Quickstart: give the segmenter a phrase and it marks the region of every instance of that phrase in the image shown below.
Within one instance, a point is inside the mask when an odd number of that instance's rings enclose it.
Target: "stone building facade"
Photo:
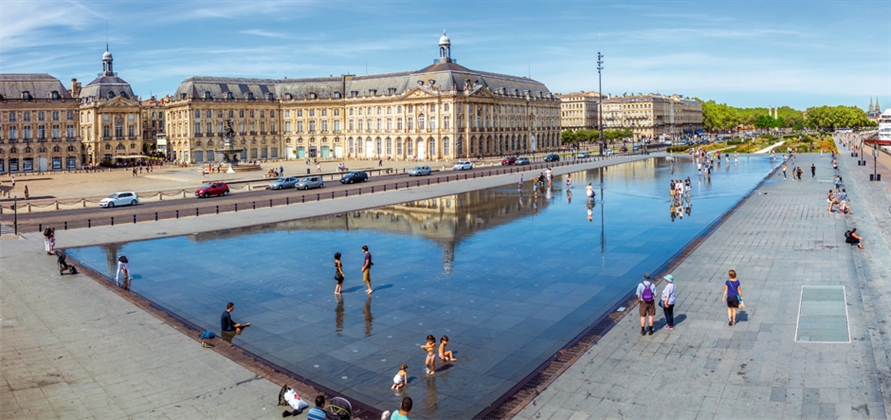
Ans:
[[[597,92],[580,92],[554,95],[561,101],[561,109],[560,113],[561,119],[561,129],[574,131],[582,129],[598,129],[599,125],[598,116],[598,112],[600,96]]]
[[[698,101],[683,98],[679,95],[640,94],[634,95],[611,96],[603,101],[603,121],[604,129],[632,129],[634,141],[638,141],[642,139],[654,139],[664,135],[676,138],[682,135],[691,135],[697,130],[702,129],[702,107]]]
[[[194,77],[184,80],[166,106],[165,132],[170,154],[175,160],[199,163],[220,161],[214,149],[221,148],[224,125],[230,120],[235,133],[233,147],[245,149],[241,157],[245,160],[282,158],[440,160],[544,151],[558,147],[560,126],[560,102],[543,84],[527,78],[470,70],[451,59],[449,39],[444,33],[439,42],[439,58],[422,70],[361,76],[345,75],[338,77],[295,79],[265,79]]]
[[[78,103],[59,80],[47,74],[1,74],[0,79],[0,173],[33,172],[43,172],[57,170],[72,170],[80,168],[80,157],[82,150],[77,131]]]

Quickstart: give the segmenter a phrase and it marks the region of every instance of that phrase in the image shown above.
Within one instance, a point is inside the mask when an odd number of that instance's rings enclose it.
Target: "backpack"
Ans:
[[[653,292],[651,288],[652,283],[648,284],[647,283],[649,282],[643,282],[641,283],[644,287],[644,289],[641,295],[641,298],[644,302],[649,303],[654,301],[654,296]]]
[[[118,261],[124,263],[128,263],[128,260],[126,256],[122,256],[120,257],[119,257]]]
[[[215,337],[215,333],[211,331],[205,331],[201,333],[200,338],[203,339],[212,339]]]
[[[44,231],[43,233],[45,237],[50,237],[52,235],[52,231],[51,228],[47,227]]]

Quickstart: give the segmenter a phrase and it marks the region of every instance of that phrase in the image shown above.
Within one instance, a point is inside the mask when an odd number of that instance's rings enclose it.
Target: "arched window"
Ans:
[[[121,144],[119,144],[116,148],[116,150],[125,150],[125,146]]]
[[[68,146],[67,151],[70,152],[74,152],[75,150],[74,146]]]

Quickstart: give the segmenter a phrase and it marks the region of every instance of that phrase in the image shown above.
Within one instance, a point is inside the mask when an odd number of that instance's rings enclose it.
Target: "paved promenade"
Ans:
[[[867,172],[843,149],[838,162],[855,211],[853,215],[829,214],[825,198],[833,173],[829,156],[801,155],[796,162],[805,168],[816,162],[818,180],[812,180],[807,169],[801,182],[783,179],[778,171],[672,271],[678,290],[675,330],[667,330],[658,307],[655,335],[640,337],[637,306],[516,417],[524,419],[641,418],[691,419],[712,418],[889,418],[891,374],[889,332],[891,263],[889,213],[891,195],[883,183],[869,182]],[[851,341],[844,343],[795,342],[802,286],[844,286]],[[747,308],[741,311],[737,325],[730,328],[721,296],[729,268],[738,271]],[[864,251],[844,244],[843,231],[855,226],[865,239]]]
[[[816,161],[822,181],[782,181],[775,177],[742,205],[673,272],[680,290],[676,330],[659,329],[654,336],[640,337],[636,308],[520,414],[518,418],[655,417],[675,418],[836,417],[886,418],[889,400],[889,263],[888,212],[891,200],[885,186],[867,183],[852,159],[840,159],[855,215],[827,214],[824,198],[832,171],[828,160],[811,155],[800,158],[809,167],[809,159]],[[284,377],[232,361],[224,348],[206,349],[177,326],[127,300],[122,292],[81,275],[58,277],[54,258],[45,255],[39,232],[12,238],[5,229],[0,237],[0,364],[5,387],[0,387],[0,418],[282,418],[275,399]],[[285,207],[111,227],[57,232],[59,247],[146,239],[257,224],[390,204],[515,182],[516,174]],[[845,285],[852,342],[840,344],[795,343],[795,329],[801,285]],[[748,307],[736,327],[728,327],[720,297],[721,285],[729,267],[739,271]],[[853,250],[843,243],[842,233],[849,224],[866,236],[866,250]],[[556,169],[555,174],[643,158],[630,157]]]
[[[45,255],[41,233],[33,232],[14,237],[6,225],[0,239],[0,364],[4,383],[0,390],[0,418],[27,418],[281,418],[282,409],[276,406],[280,384],[294,382],[268,369],[258,368],[239,353],[219,346],[214,349],[203,349],[192,331],[183,335],[181,324],[131,302],[121,290],[81,275],[59,277],[54,257]],[[57,231],[57,243],[59,248],[139,240],[268,223],[404,202],[516,182],[517,173],[422,187],[261,210],[77,230]],[[641,155],[555,168],[555,174],[643,159]],[[311,400],[317,392],[301,386],[299,394]],[[133,261],[130,268],[138,275],[140,262]],[[246,363],[247,368],[229,359],[227,355]],[[539,170],[525,172],[527,180]]]

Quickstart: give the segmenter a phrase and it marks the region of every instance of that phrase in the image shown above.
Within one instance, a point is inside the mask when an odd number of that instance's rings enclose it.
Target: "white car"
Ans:
[[[452,169],[455,170],[469,170],[473,168],[473,163],[469,161],[459,161],[455,165],[454,164]]]
[[[105,207],[110,208],[117,206],[136,205],[138,204],[138,195],[134,192],[116,192],[108,197],[101,200],[99,204],[101,207]]]

